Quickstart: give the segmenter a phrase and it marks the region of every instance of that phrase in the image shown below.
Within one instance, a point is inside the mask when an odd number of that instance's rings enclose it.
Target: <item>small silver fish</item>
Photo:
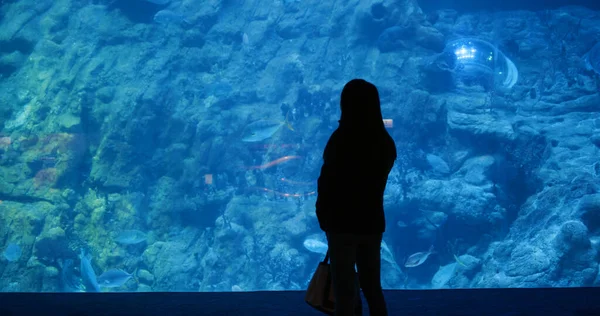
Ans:
[[[306,239],[303,244],[306,249],[312,252],[321,254],[325,255],[326,254],[328,249],[328,245],[325,243],[321,241],[313,239]]]
[[[395,261],[391,252],[391,251],[385,242],[385,241],[382,240],[381,245],[380,252],[381,250],[381,255],[382,259],[386,261],[391,263],[395,263]]]
[[[587,70],[592,70],[597,73],[600,74],[600,43],[598,43],[594,46],[593,46],[591,50],[583,56],[583,58]]]
[[[138,230],[123,230],[114,240],[118,243],[128,245],[140,243],[146,240],[147,237],[145,233]]]
[[[406,261],[404,266],[407,267],[411,268],[412,267],[416,267],[424,263],[431,254],[435,253],[434,250],[434,246],[432,245],[427,252],[418,252],[408,257]]]
[[[242,138],[242,142],[256,142],[264,140],[269,138],[279,130],[282,126],[287,125],[288,128],[293,131],[293,129],[290,124],[286,121],[266,120],[259,120],[248,125],[244,130]]]
[[[109,288],[113,288],[120,287],[133,277],[133,274],[130,274],[122,270],[118,269],[111,269],[98,276],[97,280],[100,287]]]
[[[597,251],[600,250],[600,236],[594,236],[589,238],[592,248],[596,249]]]
[[[87,292],[100,292],[100,290],[95,273],[91,264],[91,255],[86,253],[82,247],[79,259],[80,257],[80,273],[82,280]]]
[[[386,243],[382,239],[380,251],[381,257],[384,261],[386,261],[394,266],[398,271],[402,272],[402,271],[395,260],[393,255],[390,249]]]
[[[182,23],[191,24],[186,18],[186,16],[182,14],[176,13],[172,11],[168,10],[161,10],[156,13],[153,18],[153,21],[159,24],[165,25],[168,24],[175,24]]]
[[[13,262],[18,260],[21,256],[22,252],[20,247],[15,243],[10,243],[5,250],[3,254],[4,258],[10,262]]]
[[[446,174],[450,173],[450,169],[448,165],[441,157],[431,154],[426,154],[426,159],[429,164],[432,168],[435,171],[442,174]]]
[[[63,260],[58,258],[58,262],[61,269],[61,290],[64,292],[85,292],[85,288],[81,282],[81,279],[76,277],[74,274],[74,269],[73,267],[74,263],[72,259],[67,259]]]
[[[439,229],[448,219],[448,215],[443,212],[434,211],[420,210],[423,212],[424,218],[431,227],[428,228],[430,229]]]

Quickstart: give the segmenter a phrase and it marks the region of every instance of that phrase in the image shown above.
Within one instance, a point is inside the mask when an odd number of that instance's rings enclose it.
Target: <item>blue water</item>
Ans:
[[[481,8],[480,1],[430,2],[396,1],[246,1],[234,4],[227,1],[66,0],[0,1],[0,239],[6,260],[0,260],[0,291],[81,291],[97,288],[94,277],[117,268],[133,275],[119,287],[100,287],[100,291],[240,291],[304,289],[327,248],[314,209],[323,148],[340,120],[339,97],[345,82],[362,77],[378,86],[386,128],[397,144],[398,158],[389,176],[384,199],[387,226],[382,245],[382,284],[385,289],[400,289],[598,286],[598,255],[600,245],[600,104],[598,68],[600,56],[593,48],[600,40],[600,8],[592,2],[542,4],[538,1],[504,2]],[[85,273],[81,273],[80,249],[86,249]],[[12,240],[19,240],[19,257],[11,247]]]

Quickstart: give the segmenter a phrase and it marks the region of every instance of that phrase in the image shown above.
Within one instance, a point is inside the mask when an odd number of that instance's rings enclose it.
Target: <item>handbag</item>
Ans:
[[[334,315],[335,304],[329,260],[329,252],[327,252],[324,260],[319,263],[312,277],[306,292],[305,300],[309,305],[318,310],[329,315]]]
[[[333,315],[335,308],[335,301],[331,273],[329,259],[329,252],[327,252],[324,260],[319,263],[315,272],[312,277],[307,289],[305,297],[305,302],[314,308],[328,315]],[[355,308],[355,315],[362,315],[362,302],[359,294],[360,290],[360,286],[358,283],[358,274],[355,274],[357,287],[356,286],[357,294],[357,298]]]

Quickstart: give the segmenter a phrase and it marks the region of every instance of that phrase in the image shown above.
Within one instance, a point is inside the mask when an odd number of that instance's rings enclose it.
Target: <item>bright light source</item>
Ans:
[[[475,54],[477,51],[475,48],[471,47],[466,48],[468,47],[463,46],[455,51],[455,55],[456,55],[458,60],[469,59],[473,59],[475,58]]]

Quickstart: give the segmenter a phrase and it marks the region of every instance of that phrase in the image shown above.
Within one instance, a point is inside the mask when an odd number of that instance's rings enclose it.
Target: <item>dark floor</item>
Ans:
[[[320,315],[303,302],[304,292],[295,291],[290,292],[183,293],[47,293],[39,294],[17,293],[0,293],[0,316],[16,315],[250,315]],[[514,316],[521,315],[600,315],[600,288],[574,288],[570,289],[502,289],[466,290],[386,291],[390,315],[475,315],[479,316],[492,315]]]

